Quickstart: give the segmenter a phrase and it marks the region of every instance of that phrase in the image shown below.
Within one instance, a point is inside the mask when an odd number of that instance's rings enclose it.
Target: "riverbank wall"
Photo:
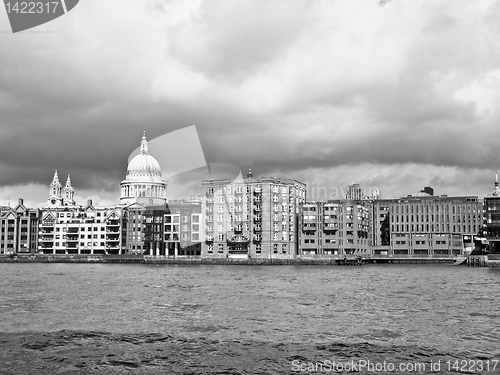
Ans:
[[[370,257],[353,257],[349,258],[327,257],[303,257],[291,259],[236,258],[215,258],[187,257],[156,257],[140,255],[115,255],[93,254],[95,255],[63,254],[51,255],[45,254],[19,254],[15,255],[6,255],[0,256],[0,263],[106,263],[121,264],[125,263],[152,264],[166,264],[189,265],[209,264],[216,265],[345,265],[349,265],[358,266],[368,264],[421,264],[425,265],[438,264],[455,264],[457,257],[441,258],[380,258],[374,259]],[[463,264],[478,267],[500,267],[500,261],[496,260],[488,261],[487,257],[480,260]]]

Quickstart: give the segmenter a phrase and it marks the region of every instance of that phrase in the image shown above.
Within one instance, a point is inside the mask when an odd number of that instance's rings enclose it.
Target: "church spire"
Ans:
[[[52,183],[51,185],[56,186],[61,186],[59,181],[57,169],[55,169],[55,171]]]
[[[148,154],[148,143],[146,135],[146,131],[144,127],[144,129],[141,144],[141,154]]]
[[[65,186],[67,188],[72,188],[70,177],[69,173],[67,179]]]

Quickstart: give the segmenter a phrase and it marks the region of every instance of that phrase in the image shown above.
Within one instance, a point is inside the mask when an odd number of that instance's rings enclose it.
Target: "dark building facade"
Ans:
[[[201,246],[203,226],[202,211],[202,205],[201,201],[176,201],[167,203],[167,209],[164,218],[164,238],[166,249],[166,255],[178,257],[191,256],[201,256]]]
[[[157,256],[162,256],[167,255],[165,243],[163,239],[164,227],[164,216],[167,210],[165,205],[146,206],[138,203],[134,203],[124,208],[123,230],[125,235],[124,252],[129,254]]]
[[[495,187],[493,193],[484,198],[484,209],[483,216],[484,220],[483,227],[483,234],[486,238],[488,242],[488,252],[489,250],[488,258],[492,260],[500,260],[500,190],[498,178],[496,174],[495,183]]]

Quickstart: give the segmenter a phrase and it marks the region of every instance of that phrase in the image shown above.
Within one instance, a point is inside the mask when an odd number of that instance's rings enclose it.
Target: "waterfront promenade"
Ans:
[[[298,257],[293,259],[253,258],[204,258],[197,256],[181,256],[175,257],[139,255],[106,255],[102,254],[86,255],[73,255],[21,254],[0,257],[0,262],[7,263],[122,263],[163,264],[208,265],[212,264],[217,265],[338,265],[342,266],[349,265],[358,266],[368,264],[386,263],[393,264],[455,264],[459,258],[454,256],[446,257],[391,257],[371,256],[361,257],[357,256],[345,257],[341,256],[319,257]],[[485,257],[478,260],[477,257],[464,264],[476,267],[491,267],[500,266],[500,262],[489,260]]]

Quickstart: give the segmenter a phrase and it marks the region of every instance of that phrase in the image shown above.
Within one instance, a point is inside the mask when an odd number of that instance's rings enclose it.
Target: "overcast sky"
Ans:
[[[195,124],[207,163],[229,163],[239,166],[244,173],[250,166],[256,176],[280,176],[306,182],[315,200],[326,188],[330,197],[353,183],[380,189],[384,198],[404,196],[431,185],[437,194],[484,196],[493,190],[494,173],[500,166],[500,1],[440,0],[417,1],[341,0],[196,0],[83,0],[70,12],[52,22],[12,35],[5,10],[0,10],[0,204],[23,197],[33,207],[44,202],[56,167],[63,184],[69,172],[80,204],[90,197],[102,205],[119,201],[119,182],[124,179],[129,154],[139,146],[144,126],[150,139]],[[178,180],[186,183],[194,174],[188,174]],[[183,194],[173,189],[170,196]]]

